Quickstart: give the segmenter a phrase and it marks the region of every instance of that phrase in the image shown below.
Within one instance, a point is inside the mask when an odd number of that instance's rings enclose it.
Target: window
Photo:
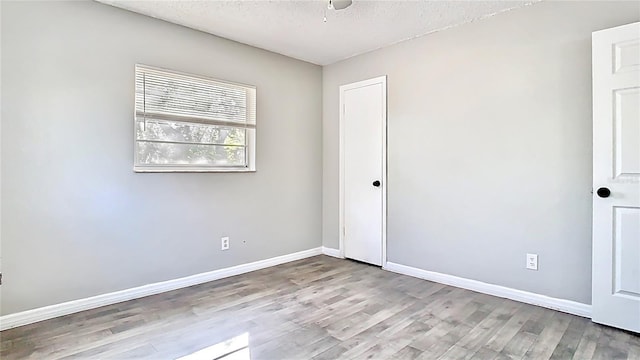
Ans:
[[[255,171],[256,95],[256,87],[237,84],[140,65],[135,66],[135,151],[134,172],[200,172]]]

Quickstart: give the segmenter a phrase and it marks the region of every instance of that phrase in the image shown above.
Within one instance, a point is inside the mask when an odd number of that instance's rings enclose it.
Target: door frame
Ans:
[[[382,104],[383,109],[382,126],[382,172],[381,186],[382,196],[382,227],[381,231],[382,237],[382,241],[381,245],[382,249],[382,268],[386,270],[387,264],[387,116],[387,75],[377,77],[344,85],[339,87],[339,92],[340,96],[339,103],[339,254],[341,258],[345,258],[345,248],[344,244],[345,236],[345,206],[344,197],[345,185],[344,156],[344,95],[345,91],[382,83],[384,94]]]

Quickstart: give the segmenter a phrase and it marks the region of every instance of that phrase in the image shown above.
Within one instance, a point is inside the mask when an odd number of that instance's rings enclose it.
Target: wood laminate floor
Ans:
[[[640,359],[640,339],[637,335],[598,325],[580,317],[393,273],[351,261],[318,256],[238,276],[66,316],[1,332],[1,358],[5,360],[30,358],[37,359],[175,359],[207,348],[208,354],[198,360],[220,358],[227,360],[294,359]]]

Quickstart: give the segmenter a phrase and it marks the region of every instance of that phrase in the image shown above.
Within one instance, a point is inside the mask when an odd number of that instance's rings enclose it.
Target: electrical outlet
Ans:
[[[221,240],[221,250],[228,250],[230,246],[230,241],[229,237],[222,237]]]
[[[538,270],[538,255],[536,254],[526,254],[526,268],[532,270]]]

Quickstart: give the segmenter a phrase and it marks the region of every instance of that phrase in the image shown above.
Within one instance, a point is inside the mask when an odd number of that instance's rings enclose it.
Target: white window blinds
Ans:
[[[255,171],[256,88],[251,86],[236,84],[139,65],[136,65],[135,78],[135,171]]]

